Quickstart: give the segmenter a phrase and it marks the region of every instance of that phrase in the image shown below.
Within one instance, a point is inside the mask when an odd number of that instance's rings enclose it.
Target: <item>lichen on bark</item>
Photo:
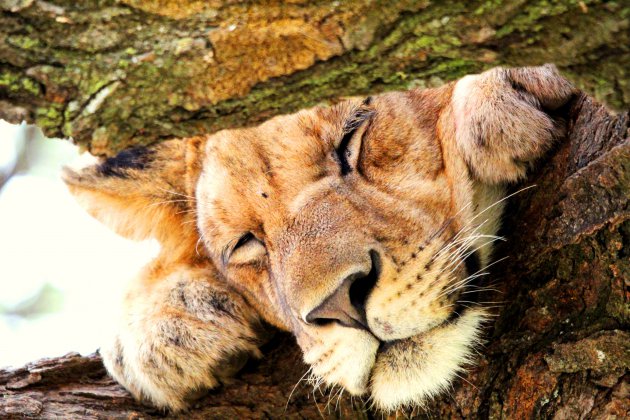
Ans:
[[[341,2],[296,0],[289,2],[262,0],[252,2],[196,1],[85,0],[79,3],[67,0],[53,2],[5,0],[0,3],[0,116],[14,123],[24,117],[42,127],[48,136],[69,137],[95,154],[112,154],[127,146],[252,124],[272,116],[341,97],[395,89],[434,85],[499,64],[522,65],[555,62],[577,85],[619,109],[630,104],[627,70],[630,65],[630,7],[622,2],[522,0],[448,1],[438,2],[404,0],[386,1],[352,0]]]

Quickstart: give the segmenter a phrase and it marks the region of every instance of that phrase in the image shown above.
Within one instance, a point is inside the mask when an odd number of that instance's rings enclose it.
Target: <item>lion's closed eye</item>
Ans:
[[[264,243],[250,232],[237,239],[239,240],[236,243],[227,254],[227,258],[225,260],[226,263],[238,265],[254,263],[258,261],[265,256],[267,252]]]
[[[359,153],[363,140],[362,138],[367,130],[366,125],[373,117],[375,111],[367,107],[371,102],[371,97],[368,97],[347,121],[345,121],[343,129],[343,134],[335,150],[337,158],[341,167],[341,176],[346,175],[351,172],[356,165]],[[360,134],[359,141],[352,141],[357,134]]]

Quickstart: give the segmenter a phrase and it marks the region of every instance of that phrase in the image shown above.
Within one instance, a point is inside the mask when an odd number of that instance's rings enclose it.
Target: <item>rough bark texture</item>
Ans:
[[[630,3],[622,1],[466,0],[347,0],[343,1],[203,0],[0,0],[0,117],[16,123],[23,119],[36,123],[49,136],[70,137],[96,154],[111,154],[130,145],[145,144],[168,137],[183,137],[257,122],[272,116],[343,96],[437,84],[499,64],[528,65],[553,62],[580,87],[619,110],[630,105]]]
[[[518,194],[510,201],[503,230],[508,242],[497,251],[497,258],[510,257],[492,268],[494,281],[499,292],[494,298],[503,302],[497,309],[498,320],[487,331],[488,343],[478,356],[479,364],[455,385],[451,394],[433,402],[427,413],[414,413],[421,417],[438,418],[548,418],[567,419],[590,418],[627,418],[630,413],[630,317],[628,284],[630,273],[630,112],[614,116],[587,96],[579,96],[566,111],[569,134],[523,185],[515,186],[515,190],[533,184],[537,186]],[[138,404],[106,375],[98,356],[69,355],[62,358],[39,361],[17,370],[0,371],[0,417],[87,418],[136,418],[175,417]],[[233,381],[200,400],[192,410],[180,418],[316,418],[320,417],[371,418],[380,416],[367,410],[361,400],[312,391],[310,385],[298,382],[307,368],[302,364],[300,351],[289,336],[280,333],[263,351],[266,357],[260,362],[251,364]]]

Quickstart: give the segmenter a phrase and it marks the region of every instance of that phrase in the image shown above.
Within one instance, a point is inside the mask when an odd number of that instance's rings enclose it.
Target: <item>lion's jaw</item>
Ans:
[[[464,261],[453,256],[462,250],[455,247],[449,252],[439,252],[434,248],[446,249],[443,245],[426,246],[424,252],[414,252],[413,262],[408,261],[402,268],[384,264],[384,275],[371,293],[366,308],[369,331],[343,327],[335,323],[315,328],[304,326],[293,329],[304,352],[304,360],[311,366],[309,381],[315,385],[341,386],[352,395],[368,397],[380,411],[389,412],[404,408],[425,406],[429,400],[448,389],[459,373],[472,363],[474,350],[480,345],[481,326],[488,317],[488,311],[474,302],[470,294],[473,290],[468,288],[467,278],[482,274],[481,270],[473,272],[466,272]],[[450,280],[440,277],[452,270]],[[497,217],[500,211],[489,211],[491,217]],[[426,270],[430,260],[434,270]],[[485,265],[485,254],[480,262]],[[485,224],[496,226],[496,220],[491,223]],[[467,302],[457,304],[457,300]]]
[[[439,119],[450,98],[451,86],[439,90],[381,95],[368,109],[375,112],[370,123],[354,136],[347,152],[354,169],[345,175],[334,155],[338,139],[344,136],[343,126],[363,106],[357,101],[344,103],[330,109],[312,109],[290,116],[276,118],[254,129],[219,133],[208,142],[196,196],[199,229],[208,250],[227,279],[243,293],[269,322],[295,334],[316,384],[339,385],[353,395],[368,395],[382,410],[392,410],[408,404],[418,406],[445,388],[468,361],[477,342],[484,309],[472,308],[456,314],[455,307],[468,282],[465,260],[469,252],[480,247],[482,267],[489,255],[485,235],[494,233],[499,213],[476,221],[477,213],[492,194],[479,193],[453,143],[437,137],[435,133],[452,131],[449,118]],[[337,291],[345,279],[359,272],[365,278],[373,269],[378,259],[378,277],[360,304],[366,314],[359,327],[324,316],[314,320],[308,317]]]
[[[350,331],[337,325],[329,325],[326,333],[328,342],[315,345],[311,342],[298,341],[304,350],[304,360],[310,367],[308,380],[314,387],[339,385],[351,395],[368,396],[378,409],[388,412],[407,407],[422,407],[432,398],[446,390],[461,371],[473,361],[472,354],[479,341],[481,326],[488,314],[481,308],[473,308],[467,310],[453,322],[445,322],[424,333],[389,342],[381,342],[371,334],[361,330]]]

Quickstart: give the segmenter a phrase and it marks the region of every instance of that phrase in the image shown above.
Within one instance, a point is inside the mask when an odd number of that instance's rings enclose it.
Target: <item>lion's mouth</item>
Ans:
[[[459,318],[464,316],[468,308],[465,308],[460,311],[454,311],[447,319],[427,330],[409,337],[386,341],[381,341],[376,355],[387,354],[396,351],[398,352],[408,350],[412,347],[416,348],[421,343],[424,341],[423,339],[430,336],[441,329],[447,327],[456,323]]]
[[[353,395],[368,395],[379,408],[388,411],[407,405],[421,405],[448,387],[457,376],[473,359],[473,350],[479,342],[481,325],[486,318],[486,310],[472,301],[478,294],[473,292],[483,286],[479,281],[471,282],[479,271],[480,262],[477,252],[472,252],[459,267],[452,284],[440,289],[442,300],[434,311],[424,310],[428,319],[408,311],[416,310],[412,304],[395,315],[421,320],[417,327],[401,322],[396,331],[391,329],[396,316],[385,320],[374,317],[371,327],[355,328],[333,324],[328,325],[330,346],[314,346],[310,352],[305,353],[305,361],[312,366],[316,375],[321,375],[327,383],[340,385]],[[373,269],[378,274],[380,266],[373,259]],[[379,328],[385,333],[379,334]]]

